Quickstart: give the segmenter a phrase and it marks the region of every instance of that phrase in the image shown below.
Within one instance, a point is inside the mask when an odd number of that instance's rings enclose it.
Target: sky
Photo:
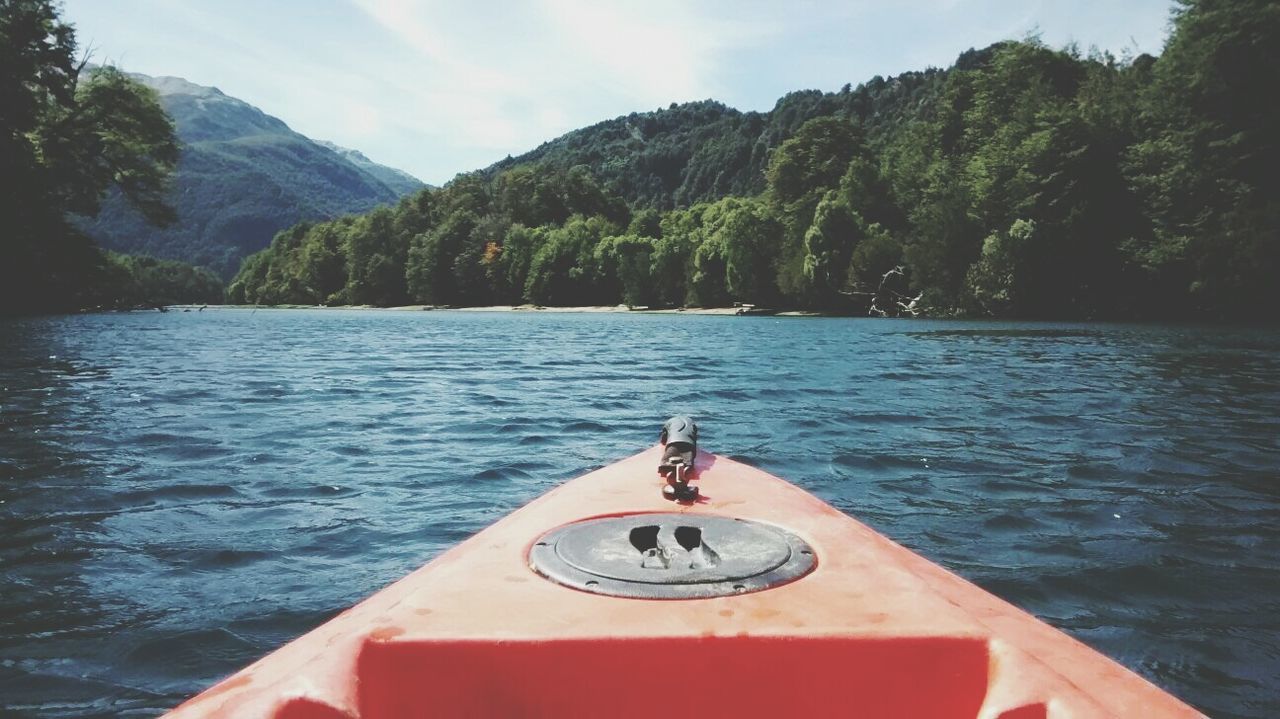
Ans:
[[[1173,0],[847,0],[843,2],[721,0],[64,0],[63,18],[76,26],[80,48],[91,50],[93,61],[145,74],[179,76],[249,102],[313,139],[332,141],[437,185],[511,155],[518,155],[568,131],[614,117],[709,98],[742,110],[768,111],[784,93],[803,89],[834,90],[875,77],[950,65],[963,50],[1036,34],[1049,46],[1096,47],[1119,56],[1161,52]]]

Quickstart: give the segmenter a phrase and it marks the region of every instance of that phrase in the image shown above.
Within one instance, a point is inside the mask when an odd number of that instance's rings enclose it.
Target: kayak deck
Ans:
[[[188,701],[168,715],[173,718],[354,719],[443,716],[510,716],[790,714],[1001,719],[1058,719],[1106,717],[1202,717],[1200,713],[1116,663],[1041,621],[902,547],[789,483],[732,460],[702,452],[696,459],[697,502],[682,505],[664,499],[655,469],[662,452],[657,447],[574,480],[553,490],[327,623]],[[717,515],[774,525],[802,538],[818,558],[812,570],[787,584],[749,593],[698,599],[633,599],[589,593],[548,580],[529,568],[533,542],[550,530],[579,520],[649,512]]]

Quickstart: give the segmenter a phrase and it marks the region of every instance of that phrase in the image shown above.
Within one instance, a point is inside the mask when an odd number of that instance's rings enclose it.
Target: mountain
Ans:
[[[303,221],[317,221],[365,211],[393,201],[426,185],[404,172],[376,164],[358,152],[311,139],[290,129],[284,122],[239,99],[180,78],[130,75],[158,92],[161,103],[174,120],[182,151],[170,197],[178,216],[177,223],[164,229],[151,226],[118,195],[108,195],[98,216],[83,223],[85,229],[101,246],[114,251],[182,260],[211,268],[226,279],[235,273],[243,257],[266,247],[277,232]]]
[[[401,195],[406,195],[421,189],[425,186],[423,182],[406,172],[376,163],[357,150],[346,148],[320,139],[319,144],[339,154]]]

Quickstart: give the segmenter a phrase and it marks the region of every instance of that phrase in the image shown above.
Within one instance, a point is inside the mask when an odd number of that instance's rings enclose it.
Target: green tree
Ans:
[[[318,304],[343,304],[342,291],[347,283],[347,266],[343,252],[343,235],[337,223],[325,223],[314,227],[306,235],[300,253],[300,272],[305,287]]]
[[[506,293],[505,282],[493,282],[504,279],[489,270],[496,260],[492,256],[495,248],[499,248],[510,227],[510,223],[505,216],[490,214],[478,220],[453,260],[453,277],[454,295],[449,301],[453,304],[472,306],[493,303]]]
[[[601,238],[618,232],[618,226],[603,217],[584,217],[575,215],[562,227],[549,230],[545,235],[545,243],[534,253],[526,282],[525,297],[535,304],[566,306],[600,304],[618,300],[604,296],[598,291],[594,280],[599,274],[595,265],[595,249]]]
[[[844,118],[834,117],[820,117],[807,122],[789,139],[777,148],[772,157],[767,172],[768,190],[780,204],[789,205],[799,202],[816,204],[816,196],[837,186],[854,158],[867,154],[863,135],[857,125]]]
[[[620,297],[623,303],[631,307],[651,304],[654,296],[651,272],[651,260],[654,250],[653,239],[632,234],[604,237],[594,250],[596,267],[598,272],[597,283],[604,297]]]
[[[103,193],[114,186],[149,218],[161,222],[172,215],[163,201],[165,182],[177,161],[178,149],[171,123],[152,92],[113,68],[87,69],[86,61],[77,59],[74,29],[59,19],[56,5],[49,0],[0,0],[0,187],[0,219],[5,225],[0,253],[4,255],[0,277],[0,312],[79,307],[94,292],[93,285],[108,280],[106,258],[68,220],[69,213],[96,214]]]
[[[510,217],[513,222],[532,227],[547,224],[562,224],[571,214],[554,183],[549,181],[549,173],[537,165],[521,165],[500,173],[494,178],[492,193],[501,212]]]
[[[685,304],[687,300],[694,245],[687,235],[669,235],[665,234],[653,242],[654,248],[651,256],[650,275],[654,284],[653,293],[659,304],[666,306],[679,306]]]
[[[817,206],[813,222],[804,237],[804,277],[822,304],[829,305],[833,303],[837,292],[846,284],[850,256],[862,235],[860,221],[834,191],[830,191]]]
[[[384,206],[376,209],[353,222],[346,232],[347,282],[345,296],[351,303],[386,306],[403,303],[407,296],[406,277],[407,249],[396,231],[394,214],[390,208]]]
[[[850,292],[865,298],[878,292],[886,274],[904,264],[902,246],[898,239],[884,227],[877,223],[873,223],[865,228],[865,235],[852,250],[847,275],[847,285]]]
[[[967,275],[967,281],[971,295],[985,313],[996,316],[1005,316],[1026,304],[1023,296],[1028,290],[1027,284],[1031,274],[1026,268],[1034,252],[1033,244],[1037,241],[1035,222],[1019,219],[1005,232],[992,233],[984,240],[980,258],[970,268]]]
[[[1272,279],[1280,269],[1280,112],[1274,87],[1280,84],[1280,5],[1262,0],[1185,0],[1178,5],[1168,46],[1160,59],[1049,49],[1037,40],[1003,42],[963,53],[951,69],[874,79],[836,93],[791,92],[768,113],[739,113],[716,103],[693,103],[628,116],[570,133],[527,154],[401,202],[393,212],[390,233],[374,232],[365,217],[340,225],[346,301],[390,302],[398,293],[382,271],[401,262],[415,299],[468,303],[528,300],[553,304],[721,304],[734,300],[846,308],[852,297],[891,315],[901,309],[1027,317],[1087,317],[1207,314],[1274,318],[1280,291]],[[314,228],[298,236],[286,233],[268,252],[247,261],[231,292],[250,301],[320,294],[335,281],[333,246]]]
[[[224,295],[222,284],[211,271],[173,260],[160,260],[149,257],[107,253],[109,273],[113,275],[108,286],[113,293],[116,305],[133,307],[151,307],[185,303],[221,303]]]
[[[1275,317],[1280,303],[1280,290],[1274,279],[1280,268],[1280,132],[1280,99],[1274,89],[1280,85],[1280,6],[1266,0],[1179,0],[1167,48],[1152,68],[1152,80],[1142,97],[1141,127],[1145,137],[1128,150],[1124,167],[1127,178],[1142,198],[1154,230],[1149,236],[1136,236],[1126,247],[1178,315],[1190,311],[1240,317]]]
[[[737,198],[726,198],[718,202],[694,208],[686,222],[686,228],[672,233],[686,232],[693,247],[688,299],[690,303],[705,306],[722,306],[731,301],[770,302],[777,297],[776,284],[775,251],[782,241],[783,228],[767,205],[760,201]]]
[[[438,225],[429,232],[414,237],[410,246],[405,274],[410,298],[417,303],[448,304],[459,301],[461,295],[454,262],[463,254],[480,218],[466,209],[449,215]],[[480,258],[476,256],[471,258],[478,267]]]
[[[654,243],[650,272],[654,286],[654,293],[659,303],[665,306],[682,306],[689,300],[690,282],[693,271],[694,252],[702,242],[703,236],[701,229],[702,215],[708,205],[702,204],[685,210],[676,210],[664,214],[660,222],[660,236]]]
[[[496,270],[502,274],[507,292],[505,299],[507,303],[518,304],[525,300],[524,292],[528,279],[529,270],[535,253],[540,246],[545,243],[545,230],[531,228],[517,224],[510,227],[503,240]]]
[[[863,134],[856,123],[844,117],[826,116],[813,119],[803,124],[792,137],[781,144],[772,155],[767,172],[767,192],[784,227],[783,238],[777,250],[777,284],[782,293],[796,302],[806,303],[813,300],[812,282],[805,274],[805,257],[804,236],[812,224],[817,205],[827,192],[838,188],[854,160],[859,158],[866,165],[874,164]]]
[[[692,259],[693,271],[689,281],[688,304],[701,307],[715,307],[724,306],[729,303],[729,295],[726,286],[727,249],[722,237],[706,238],[697,246]]]
[[[777,297],[775,281],[774,251],[782,241],[784,227],[763,202],[749,201],[729,210],[721,223],[712,234],[711,239],[722,245],[725,264],[725,288],[731,300],[771,304]]]
[[[644,208],[634,212],[626,234],[642,237],[655,238],[661,237],[661,228],[662,214],[654,208]]]

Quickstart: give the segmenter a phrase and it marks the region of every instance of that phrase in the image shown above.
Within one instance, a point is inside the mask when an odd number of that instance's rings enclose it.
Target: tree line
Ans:
[[[471,175],[361,216],[295,227],[277,235],[270,248],[247,259],[228,291],[235,303],[409,304],[464,305],[531,303],[541,304],[718,305],[739,302],[861,313],[1061,318],[1275,317],[1280,303],[1273,277],[1280,268],[1280,94],[1280,5],[1262,0],[1183,0],[1173,12],[1170,37],[1160,58],[1052,49],[1033,39],[969,51],[949,71],[910,75],[908,92],[897,92],[892,121],[865,112],[867,99],[895,83],[879,78],[854,90],[789,98],[831,112],[809,118],[767,152],[767,161],[752,171],[762,154],[704,137],[726,160],[718,183],[731,190],[753,187],[735,168],[760,174],[759,189],[666,209],[699,172],[685,173],[674,195],[640,191],[624,175],[599,171],[616,126]],[[691,111],[724,113],[725,109],[701,104]]]

